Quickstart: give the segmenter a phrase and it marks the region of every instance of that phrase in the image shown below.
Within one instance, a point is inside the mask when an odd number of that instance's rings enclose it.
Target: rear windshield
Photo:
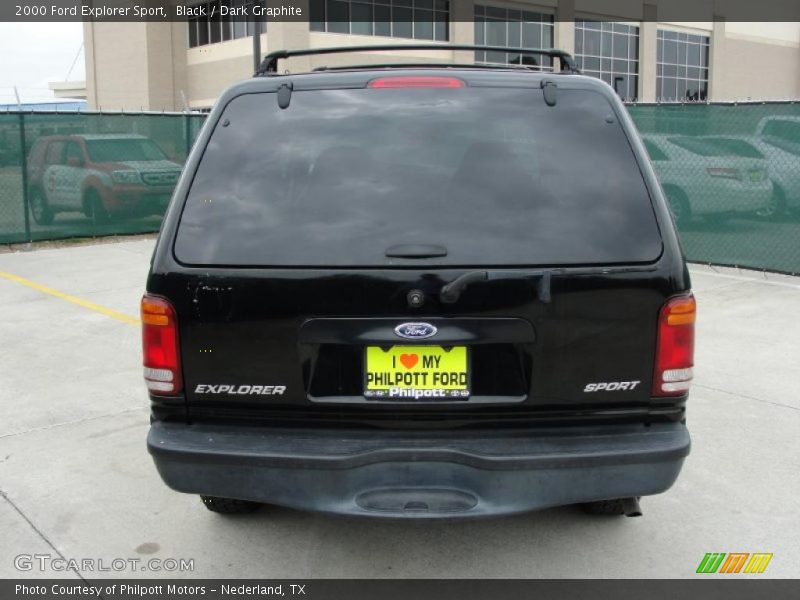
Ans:
[[[547,106],[539,89],[466,87],[454,89],[359,89],[293,92],[289,108],[279,109],[274,93],[256,93],[237,97],[227,105],[202,156],[183,211],[175,244],[176,257],[185,264],[266,266],[547,265],[604,264],[653,261],[661,254],[661,241],[648,193],[628,142],[606,99],[597,92],[559,89],[557,106]],[[441,247],[445,256],[423,259],[387,256],[387,249],[395,247]]]
[[[675,144],[698,155],[709,157],[717,157],[732,156],[752,158],[764,158],[762,154],[752,145],[745,141],[740,139],[730,138],[704,138],[682,137],[674,137],[669,140]]]
[[[763,130],[764,141],[778,148],[796,155],[800,155],[800,121],[778,120],[768,120]]]

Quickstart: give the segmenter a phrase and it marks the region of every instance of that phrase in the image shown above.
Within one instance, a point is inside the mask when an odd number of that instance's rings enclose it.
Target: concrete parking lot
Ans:
[[[694,266],[693,281],[699,307],[696,380],[687,413],[694,448],[675,487],[664,495],[642,499],[643,518],[592,518],[571,507],[494,520],[437,523],[361,521],[268,507],[255,514],[229,519],[206,511],[197,498],[172,492],[162,484],[145,449],[149,407],[141,378],[139,329],[135,321],[153,244],[151,239],[0,253],[0,571],[0,577],[41,576],[40,570],[19,572],[14,559],[20,554],[101,560],[106,567],[115,559],[194,559],[194,572],[99,572],[82,567],[81,576],[310,577],[658,577],[691,577],[706,552],[767,552],[775,555],[762,577],[797,577],[800,563],[800,399],[796,391],[800,374],[800,279]],[[56,574],[76,578],[78,571]]]

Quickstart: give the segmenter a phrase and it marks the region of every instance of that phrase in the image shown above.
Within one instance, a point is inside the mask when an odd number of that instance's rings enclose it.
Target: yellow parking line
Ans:
[[[15,282],[41,292],[58,298],[115,319],[131,325],[140,325],[139,319],[69,294],[67,294],[24,278],[8,273],[0,271],[0,278]]]

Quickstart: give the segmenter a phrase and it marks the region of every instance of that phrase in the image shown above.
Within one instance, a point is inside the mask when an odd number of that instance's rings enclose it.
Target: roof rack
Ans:
[[[408,62],[396,63],[383,63],[340,65],[333,66],[323,65],[313,68],[312,72],[331,72],[335,71],[369,69],[374,70],[403,69],[423,69],[430,68],[453,69],[470,69],[477,70],[484,69],[507,70],[530,71],[545,73],[550,72],[547,67],[538,65],[524,65],[513,63],[508,64],[504,63],[443,63],[421,62]]]
[[[346,53],[386,51],[431,50],[446,51],[481,51],[544,56],[558,59],[562,73],[578,74],[580,72],[571,54],[561,50],[551,49],[512,48],[496,46],[468,45],[415,44],[394,44],[388,45],[332,47],[295,50],[280,50],[269,53],[263,60],[253,76],[269,76],[277,74],[278,60],[301,56]]]

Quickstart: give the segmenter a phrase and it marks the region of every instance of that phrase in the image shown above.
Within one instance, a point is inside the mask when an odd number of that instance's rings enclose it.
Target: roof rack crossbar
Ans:
[[[580,72],[571,54],[557,49],[550,49],[512,48],[496,46],[468,45],[418,44],[393,44],[387,45],[332,47],[294,50],[279,50],[272,52],[265,56],[254,76],[266,76],[277,74],[278,60],[301,56],[346,53],[386,51],[432,50],[445,51],[481,51],[544,56],[559,59],[561,72],[576,74]]]

